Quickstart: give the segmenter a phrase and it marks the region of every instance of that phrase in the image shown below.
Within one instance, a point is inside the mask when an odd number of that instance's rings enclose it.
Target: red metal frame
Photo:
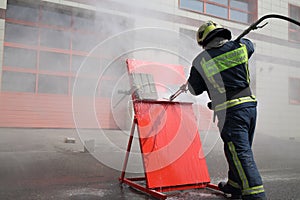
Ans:
[[[127,147],[126,155],[124,161],[123,167],[121,175],[119,179],[120,183],[124,183],[130,186],[148,194],[156,198],[161,199],[166,199],[167,197],[167,195],[155,190],[149,189],[146,187],[139,184],[135,183],[135,181],[145,181],[146,179],[145,177],[127,178],[125,178],[125,175],[128,162],[129,156],[131,149],[132,144],[135,130],[135,127],[137,122],[135,116],[134,119],[132,123],[130,135]]]
[[[204,182],[193,183],[178,185],[163,186],[161,187],[157,186],[154,188],[149,188],[148,180],[146,170],[145,164],[143,161],[144,173],[144,177],[140,177],[128,178],[125,177],[126,173],[126,170],[128,162],[135,131],[135,126],[137,126],[138,121],[136,113],[135,113],[130,132],[129,141],[128,139],[127,149],[120,178],[119,179],[120,183],[122,184],[123,183],[128,185],[138,190],[158,199],[166,199],[168,196],[165,192],[184,190],[203,188],[209,188],[215,190],[219,190],[217,186],[209,182],[203,181]],[[133,104],[140,102],[152,102],[160,104],[163,103],[167,103],[165,102],[158,101],[152,100],[143,100],[137,99],[133,92],[132,95]],[[131,75],[130,61],[128,59],[127,62],[127,67],[129,78],[130,85],[133,86],[133,79]],[[140,148],[142,153],[142,147],[141,140],[139,140]],[[137,183],[140,182],[143,181],[143,184]],[[135,112],[137,111],[134,108]],[[138,131],[140,131],[139,128]]]
[[[132,144],[134,136],[135,128],[137,121],[135,117],[132,123],[130,134],[127,146],[127,149],[124,161],[122,170],[121,175],[119,178],[120,184],[126,184],[140,191],[158,199],[165,199],[169,196],[163,192],[166,192],[193,189],[206,188],[214,190],[219,191],[219,189],[217,185],[210,183],[199,183],[184,185],[176,186],[172,186],[156,188],[148,188],[147,180],[146,178],[146,174],[145,172],[145,177],[139,177],[127,178],[125,177],[126,173],[126,170],[128,162]],[[145,184],[140,184],[136,182],[140,182],[143,181],[147,183]]]

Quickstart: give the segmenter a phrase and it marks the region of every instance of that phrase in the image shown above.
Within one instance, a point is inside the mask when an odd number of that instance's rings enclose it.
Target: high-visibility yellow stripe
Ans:
[[[239,188],[241,188],[239,184],[238,183],[233,181],[229,179],[228,182],[228,184],[235,188],[241,189]]]
[[[263,185],[259,185],[261,186],[257,186],[249,188],[243,189],[242,192],[243,195],[251,195],[260,193],[264,192],[264,188]]]
[[[223,110],[240,104],[248,102],[255,102],[257,101],[254,95],[250,95],[252,96],[243,97],[231,100],[229,100],[221,104],[218,104],[215,108],[214,110],[217,111]]]
[[[250,83],[250,78],[248,66],[248,54],[247,49],[245,44],[240,44],[241,46],[240,48],[233,50],[215,57],[207,61],[203,57],[200,63],[205,74],[205,75],[210,83],[212,84],[214,88],[218,90],[221,94],[225,92],[225,90],[224,86],[220,85],[215,81],[214,76],[215,75],[223,71],[236,66],[243,64],[245,64],[247,80],[248,83]]]
[[[207,61],[203,58],[201,62],[201,65],[203,69],[205,74],[208,78],[215,75],[216,74],[228,69],[239,65],[248,62],[248,55],[246,46],[243,44],[241,44],[241,47],[215,57]]]
[[[248,60],[245,65],[246,70],[247,82],[250,83],[250,76],[249,69]]]
[[[249,188],[249,186],[247,178],[243,168],[239,159],[236,151],[235,148],[234,144],[231,142],[229,142],[227,143],[232,156],[232,158],[234,162],[234,164],[237,170],[239,176],[242,182],[242,188]]]
[[[203,58],[200,63],[208,80],[212,85],[214,88],[218,90],[218,92],[222,93],[221,94],[225,92],[225,90],[224,86],[221,86],[218,84],[213,76],[207,76],[207,73],[205,68],[203,68],[204,65],[205,67],[206,63],[206,62],[204,58]]]
[[[199,38],[204,40],[210,32],[217,28],[213,23],[209,22],[205,25],[207,25],[204,30],[201,38]],[[202,30],[198,31],[201,32],[202,32]]]
[[[225,88],[219,85],[215,80],[213,76],[208,78],[209,82],[213,85],[214,88],[218,90],[218,92],[222,94],[226,92]]]
[[[234,164],[237,170],[239,176],[242,182],[242,186],[243,190],[242,191],[242,195],[250,195],[257,194],[265,192],[264,189],[263,185],[256,186],[252,187],[249,187],[249,184],[246,175],[239,159],[236,152],[234,144],[232,142],[228,142],[229,149],[232,155],[232,158],[234,162]],[[228,183],[229,183],[233,186],[235,185],[233,181],[229,179]]]

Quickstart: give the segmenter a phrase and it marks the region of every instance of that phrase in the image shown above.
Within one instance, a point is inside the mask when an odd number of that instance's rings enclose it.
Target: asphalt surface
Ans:
[[[0,200],[7,200],[88,200],[100,199],[115,200],[148,200],[153,198],[134,190],[126,185],[120,185],[118,179],[120,176],[121,172],[108,167],[100,162],[93,156],[89,153],[84,151],[84,147],[78,136],[76,130],[66,129],[22,129],[2,128],[0,131]],[[300,142],[297,137],[290,140],[285,140],[257,133],[255,139],[253,147],[256,161],[264,181],[265,189],[269,199],[274,200],[285,200],[300,199],[300,154]],[[212,183],[217,183],[222,180],[226,179],[227,168],[224,156],[222,150],[222,144],[219,140],[214,147],[206,157],[207,163]],[[205,189],[183,191],[173,194],[168,199],[178,200],[185,199],[225,199],[223,196],[213,191]],[[114,157],[107,149],[103,155],[113,160],[122,160],[123,158]],[[118,138],[118,131],[104,131],[113,137]],[[76,143],[64,143],[67,137],[76,139]],[[126,147],[127,141],[118,141]],[[90,132],[97,132],[97,130],[91,130]]]

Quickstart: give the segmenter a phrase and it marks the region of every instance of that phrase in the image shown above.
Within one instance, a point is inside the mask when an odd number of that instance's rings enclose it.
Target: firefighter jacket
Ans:
[[[212,101],[211,104],[211,108],[216,111],[227,109],[239,108],[249,106],[256,106],[256,100],[250,89],[250,78],[248,66],[248,60],[254,52],[254,45],[249,39],[242,39],[239,41],[228,41],[223,46],[206,50],[200,53],[193,61],[188,80],[188,90],[194,95],[198,95],[206,91]]]

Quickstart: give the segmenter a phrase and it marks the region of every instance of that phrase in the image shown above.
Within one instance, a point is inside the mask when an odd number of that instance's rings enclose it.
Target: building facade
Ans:
[[[132,38],[125,42],[126,46],[122,46],[121,42],[114,44],[114,48],[108,47],[100,54],[89,53],[96,47],[104,46],[109,39],[118,40],[118,34],[152,27],[158,27],[188,36],[194,42],[195,32],[202,23],[208,20],[213,19],[232,31],[233,37],[237,37],[245,29],[263,15],[274,13],[284,15],[300,21],[300,2],[296,0],[276,0],[272,1],[248,0],[154,0],[150,2],[139,0],[130,1],[125,3],[119,0],[40,0],[0,0],[0,52],[2,64],[0,68],[1,79],[0,104],[0,127],[19,127],[74,128],[72,97],[74,93],[74,85],[78,71],[84,61],[90,66],[99,66],[99,62],[104,61],[117,68],[125,65],[125,56],[137,59],[146,59],[157,62],[186,65],[186,71],[189,67],[187,59],[178,59],[178,55],[191,51],[191,57],[201,49],[179,40],[162,41],[161,48],[169,47],[174,54],[148,50],[145,57],[145,51],[138,52],[139,42],[152,46],[151,42],[156,32],[149,33],[148,37],[140,36],[136,31]],[[293,138],[300,136],[299,118],[300,108],[300,28],[293,24],[277,19],[270,19],[265,27],[252,32],[247,36],[255,43],[256,49],[255,55],[251,60],[252,86],[259,101],[258,112],[259,110],[257,131],[278,137]],[[96,99],[93,103],[102,128],[117,129],[122,126],[115,120],[112,103],[113,87],[125,71],[119,69],[105,74],[95,89]],[[112,49],[122,52],[127,51],[127,46],[131,46],[136,52],[124,54],[119,60],[111,57]],[[95,124],[86,117],[83,127],[94,128]],[[163,30],[156,38],[166,38],[161,35],[169,32]],[[81,93],[90,85],[81,84]],[[86,73],[83,78],[90,79],[93,73]],[[128,115],[120,116],[121,120]],[[87,104],[92,102],[83,102]]]

